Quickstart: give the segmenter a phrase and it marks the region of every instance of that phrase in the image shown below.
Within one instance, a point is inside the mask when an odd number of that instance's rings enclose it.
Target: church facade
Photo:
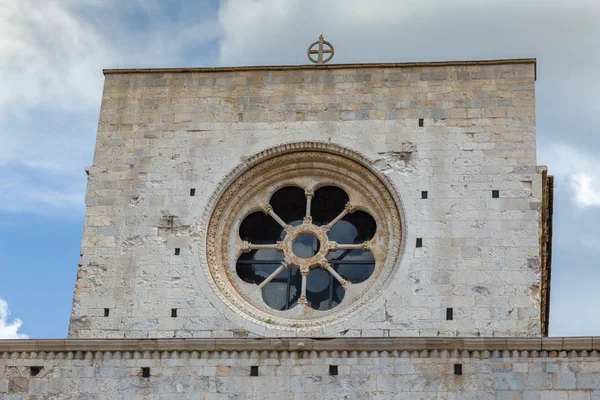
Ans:
[[[600,341],[595,338],[547,338],[549,303],[552,220],[552,177],[536,163],[535,110],[535,59],[460,62],[130,70],[107,70],[94,159],[88,172],[87,210],[68,340],[0,341],[0,392],[7,398],[163,398],[300,399],[307,398],[498,399],[600,399]]]
[[[543,171],[535,164],[534,61],[523,61],[438,65],[284,67],[177,71],[107,71],[94,164],[89,170],[88,207],[69,337],[88,338],[319,336],[538,336],[542,333],[540,232],[542,227]],[[297,257],[290,245],[305,246],[311,258]],[[284,263],[288,264],[271,281],[263,282]],[[336,224],[331,224],[349,203],[351,208]],[[301,301],[303,273],[307,291]]]

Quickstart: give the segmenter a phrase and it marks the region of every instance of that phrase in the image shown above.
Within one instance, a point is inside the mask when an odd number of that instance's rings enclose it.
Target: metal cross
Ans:
[[[330,61],[334,54],[334,48],[330,42],[324,40],[323,35],[320,35],[319,40],[311,44],[308,49],[307,54],[310,61],[318,65],[321,65]],[[316,60],[310,55],[318,54],[318,58]],[[323,60],[323,54],[329,54],[327,58]],[[318,49],[312,49],[317,45],[318,45]],[[328,47],[326,50],[324,46]]]

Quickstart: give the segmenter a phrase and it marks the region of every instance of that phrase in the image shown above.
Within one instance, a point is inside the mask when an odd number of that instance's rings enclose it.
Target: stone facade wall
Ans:
[[[540,334],[540,245],[539,230],[542,176],[536,171],[534,97],[535,64],[530,60],[502,63],[466,63],[451,65],[340,66],[317,68],[282,68],[214,69],[183,71],[109,71],[106,76],[93,166],[89,168],[85,226],[69,336],[74,338],[294,336],[294,332],[245,326],[243,315],[233,317],[195,274],[207,265],[201,257],[205,207],[225,176],[249,156],[285,143],[311,141],[343,146],[370,159],[370,167],[392,180],[402,200],[405,248],[397,276],[378,300],[369,306],[369,317],[312,333],[316,336],[535,336]],[[454,309],[454,320],[446,321],[446,308]],[[416,238],[423,238],[423,247],[415,248]],[[172,308],[178,309],[177,319],[170,316]],[[499,190],[499,198],[492,198],[492,190]],[[423,200],[421,191],[428,191],[428,198]]]
[[[509,400],[600,400],[600,357],[596,348],[600,349],[597,338],[540,340],[490,341],[486,339],[451,339],[423,341],[405,339],[398,342],[379,338],[368,340],[348,340],[344,342],[303,341],[247,340],[220,343],[191,339],[158,343],[154,341],[84,341],[70,340],[57,345],[41,345],[42,351],[21,351],[18,344],[9,345],[0,341],[0,396],[3,400],[32,399],[286,399],[382,399]],[[461,364],[462,375],[455,375],[455,364]],[[258,376],[250,376],[252,366],[258,366]],[[149,368],[149,377],[142,377],[142,367]],[[337,366],[337,375],[330,375],[330,366]],[[32,367],[42,367],[36,375],[32,377]],[[541,350],[550,347],[563,350]],[[307,350],[296,350],[303,345]]]

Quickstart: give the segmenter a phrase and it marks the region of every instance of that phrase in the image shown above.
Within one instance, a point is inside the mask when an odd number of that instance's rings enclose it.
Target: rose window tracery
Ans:
[[[383,177],[348,156],[353,154],[346,150],[341,155],[324,150],[329,145],[302,143],[295,152],[286,147],[280,150],[272,149],[244,161],[245,166],[232,172],[232,178],[217,193],[208,208],[209,221],[206,230],[206,266],[196,278],[201,284],[207,282],[224,306],[223,311],[232,310],[231,318],[245,318],[250,321],[245,327],[262,326],[254,331],[262,335],[264,329],[289,330],[314,330],[345,321],[366,309],[390,283],[397,269],[402,235],[402,227],[398,205]]]
[[[261,211],[254,212],[243,219],[238,234],[243,241],[243,251],[236,263],[236,273],[244,282],[258,285],[262,292],[262,298],[267,305],[276,310],[288,310],[299,304],[306,304],[316,310],[327,310],[335,307],[342,302],[347,286],[363,282],[372,275],[376,262],[370,251],[370,241],[376,234],[376,223],[373,217],[365,211],[357,211],[349,201],[349,197],[343,189],[333,186],[325,186],[314,191],[288,186],[276,191]]]

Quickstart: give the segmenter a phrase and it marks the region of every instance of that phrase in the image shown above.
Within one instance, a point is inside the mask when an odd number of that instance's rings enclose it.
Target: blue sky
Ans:
[[[535,57],[539,60],[536,95],[539,165],[548,165],[555,179],[554,243],[550,335],[600,335],[600,264],[600,98],[597,94],[600,87],[600,2],[592,0],[289,0],[169,1],[149,0],[3,0],[0,6],[0,300],[0,338],[25,334],[33,338],[66,337],[85,211],[84,198],[86,179],[83,167],[91,164],[103,81],[102,68],[288,64],[305,64],[306,47],[322,33],[337,47],[334,62],[390,62]]]

